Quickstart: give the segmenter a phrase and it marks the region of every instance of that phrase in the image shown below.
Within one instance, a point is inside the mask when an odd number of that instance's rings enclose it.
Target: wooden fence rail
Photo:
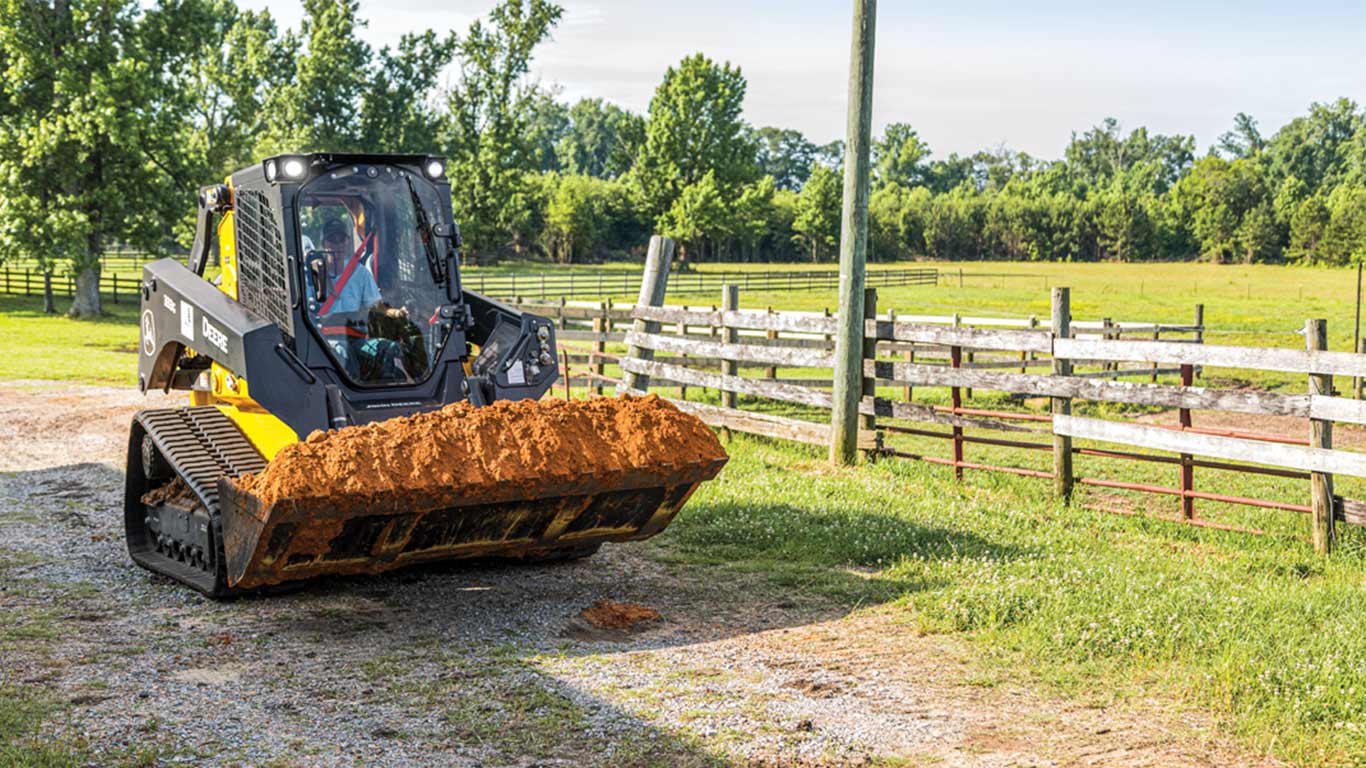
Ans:
[[[5,268],[0,270],[0,294],[31,296],[43,296],[45,291],[43,272],[29,269],[20,270]],[[125,299],[136,301],[141,279],[115,274],[100,274],[100,293],[111,297],[115,304]],[[75,275],[63,273],[51,275],[53,295],[73,298],[75,290]]]

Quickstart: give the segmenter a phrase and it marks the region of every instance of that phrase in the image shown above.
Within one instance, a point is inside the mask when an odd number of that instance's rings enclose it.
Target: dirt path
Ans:
[[[134,567],[122,549],[122,457],[129,418],[144,398],[119,389],[6,383],[0,388],[0,633],[0,691],[14,685],[62,704],[44,727],[53,740],[113,757],[141,751],[157,764],[232,765],[715,765],[896,764],[954,766],[1217,766],[1265,764],[1238,754],[1202,718],[1156,701],[1106,706],[1054,699],[1010,682],[984,681],[967,645],[955,638],[918,636],[889,608],[849,613],[703,571],[674,572],[646,545],[610,547],[587,561],[544,567],[467,567],[320,582],[295,593],[216,604]],[[642,604],[662,615],[628,630],[595,627],[578,614],[603,598]]]

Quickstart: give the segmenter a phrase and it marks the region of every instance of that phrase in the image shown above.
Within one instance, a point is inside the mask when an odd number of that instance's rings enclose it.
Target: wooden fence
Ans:
[[[484,273],[468,271],[462,273],[462,284],[466,289],[497,298],[551,300],[632,295],[638,288],[643,276],[634,272]],[[838,272],[830,270],[786,271],[755,270],[751,272],[695,272],[677,273],[670,276],[667,289],[671,295],[688,295],[716,293],[726,284],[738,284],[745,290],[772,292],[832,290],[838,286]],[[868,284],[879,286],[936,285],[939,271],[933,268],[904,269],[872,270],[867,273]],[[43,275],[38,269],[0,269],[0,294],[43,296]],[[140,273],[129,276],[106,272],[101,275],[101,293],[111,295],[116,303],[123,297],[135,296],[140,282]],[[53,274],[53,294],[70,296],[74,293],[74,276],[66,273]]]
[[[1196,516],[1197,499],[1309,514],[1315,547],[1325,552],[1333,545],[1334,521],[1366,524],[1366,504],[1333,495],[1333,474],[1366,477],[1366,455],[1332,448],[1332,423],[1366,424],[1366,403],[1334,395],[1332,376],[1366,376],[1366,355],[1327,351],[1324,321],[1307,321],[1305,350],[1203,344],[1203,324],[1073,322],[1068,289],[1054,289],[1050,320],[878,315],[876,290],[868,291],[859,446],[871,456],[895,456],[949,466],[959,478],[965,470],[999,472],[1051,480],[1057,494],[1069,499],[1076,485],[1177,497],[1182,512],[1173,519],[1197,525],[1231,528]],[[732,290],[719,309],[640,306],[630,313],[638,325],[621,339],[641,353],[618,360],[622,371],[649,378],[636,391],[660,386],[719,390],[719,404],[672,400],[713,426],[806,443],[829,444],[828,421],[810,421],[738,408],[737,395],[828,410],[835,318],[820,314],[738,309]],[[1197,467],[1307,481],[1308,504],[1205,492],[1195,488]],[[1299,373],[1306,377],[1304,393],[1199,387],[1193,383],[1202,367]],[[1192,410],[1305,418],[1304,438],[1194,426]],[[1074,455],[1178,467],[1178,485],[1126,482],[1078,474]],[[1177,425],[1110,420],[1072,414],[1075,401],[1174,409]],[[964,449],[974,444],[1052,453],[1052,470],[969,462]],[[1047,398],[1048,410],[990,410],[969,405],[973,390],[998,392],[1014,398]],[[898,434],[947,441],[950,455],[940,456],[892,447]],[[915,403],[915,394],[929,388],[948,393],[948,405]],[[770,377],[779,368],[801,369],[801,379]],[[743,368],[764,368],[763,378],[741,375]]]
[[[467,289],[493,297],[544,299],[620,296],[634,295],[642,282],[642,273],[600,271],[521,274],[515,273],[486,273],[470,270],[462,273],[462,283]],[[667,283],[667,293],[675,295],[695,295],[716,294],[724,285],[735,284],[745,291],[782,292],[833,290],[838,286],[838,270],[775,271],[770,269],[739,272],[681,272],[670,274]],[[866,281],[873,286],[937,285],[939,271],[934,268],[868,270]]]
[[[44,277],[41,271],[28,269],[18,270],[5,269],[0,270],[0,294],[31,296],[44,296]],[[140,284],[140,275],[134,277],[122,276],[116,274],[100,274],[100,294],[111,296],[115,304],[124,299],[136,302]],[[55,296],[73,297],[75,289],[75,276],[68,273],[52,274],[52,289]]]

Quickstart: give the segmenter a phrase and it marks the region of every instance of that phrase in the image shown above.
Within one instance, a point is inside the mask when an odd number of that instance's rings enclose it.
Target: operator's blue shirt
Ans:
[[[364,264],[358,264],[332,303],[328,314],[357,312],[368,308],[381,300],[381,294],[372,274]]]

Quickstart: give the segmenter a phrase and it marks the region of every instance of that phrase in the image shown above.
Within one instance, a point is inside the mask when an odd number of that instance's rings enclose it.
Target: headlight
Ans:
[[[292,179],[298,179],[303,177],[306,167],[303,161],[298,158],[289,158],[283,162],[283,172],[286,177]]]
[[[265,161],[265,174],[268,182],[274,182],[278,174],[278,169],[275,159]]]
[[[425,166],[425,174],[431,179],[439,179],[444,173],[444,165],[442,161],[437,159],[430,159]]]

